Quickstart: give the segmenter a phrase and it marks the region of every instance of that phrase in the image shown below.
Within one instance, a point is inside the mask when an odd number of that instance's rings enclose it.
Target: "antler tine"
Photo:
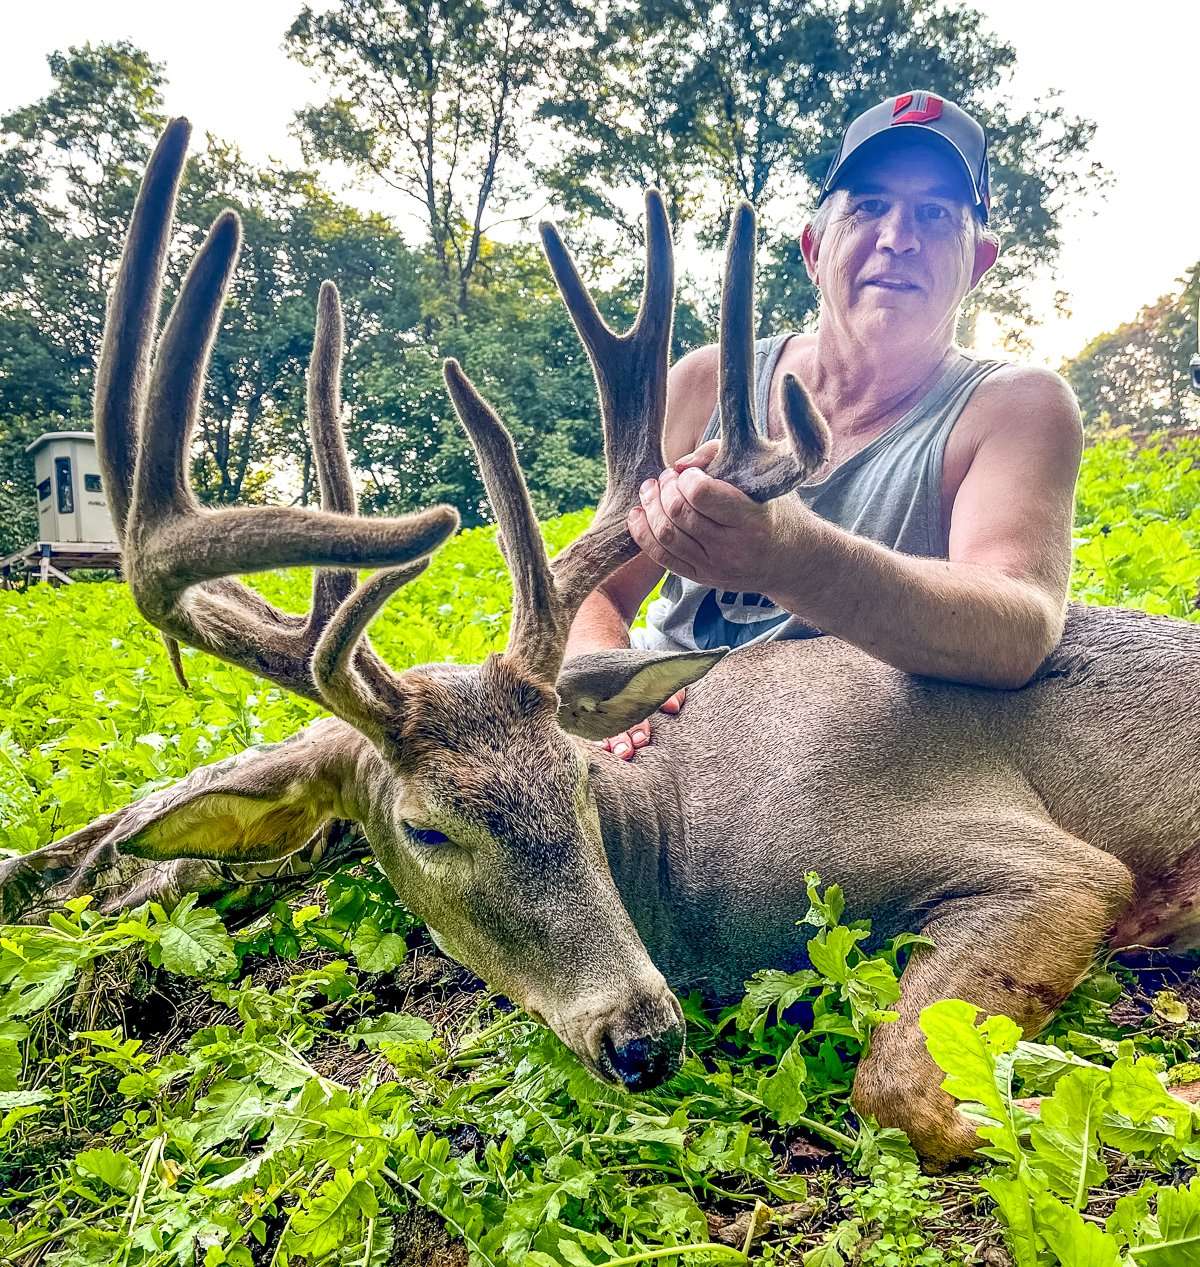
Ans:
[[[825,460],[829,432],[801,384],[791,374],[785,378],[782,401],[788,442],[772,441],[759,434],[754,405],[754,336],[755,214],[749,203],[742,202],[735,211],[727,243],[726,262],[721,304],[718,396],[721,422],[721,448],[707,469],[711,476],[732,483],[756,501],[765,502],[795,488]]]
[[[753,393],[754,379],[754,293],[756,238],[754,210],[744,201],[735,210],[727,243],[726,262],[722,293],[719,338],[719,402],[722,432],[722,449],[728,451],[730,463],[736,465],[754,448],[757,438]]]
[[[500,526],[506,558],[513,582],[513,608],[507,654],[519,657],[530,670],[553,682],[561,665],[566,629],[561,614],[561,603],[550,570],[545,547],[510,434],[453,358],[445,362],[444,377],[456,410],[476,452],[488,495]]]
[[[365,679],[354,662],[355,654],[369,624],[395,592],[425,570],[430,560],[423,558],[404,566],[377,572],[355,590],[333,615],[317,642],[312,659],[313,676],[322,696],[334,712],[377,742],[383,742],[389,734],[395,735],[403,716],[404,694],[401,677],[390,673]]]
[[[646,264],[641,305],[633,326],[623,335],[616,335],[604,323],[555,227],[542,225],[543,244],[556,281],[591,361],[599,394],[606,455],[607,486],[591,528],[550,562],[568,618],[602,579],[638,552],[626,527],[626,515],[636,501],[640,483],[659,474],[663,466],[661,442],[666,403],[667,366],[674,304],[673,250],[669,223],[661,195],[652,189],[646,193]]]
[[[344,343],[344,325],[338,290],[331,281],[324,281],[320,287],[314,341],[307,378],[307,407],[310,438],[319,487],[321,508],[329,512],[355,516],[358,509],[342,427],[341,379]],[[312,610],[307,623],[307,632],[314,640],[355,587],[355,572],[343,569],[319,569],[314,576]]]
[[[323,509],[347,515],[356,514],[358,510],[342,428],[341,378],[344,347],[344,324],[339,293],[335,284],[327,279],[320,287],[314,342],[308,373],[307,397],[309,428]]]
[[[119,538],[123,542],[132,494],[132,481],[157,315],[161,297],[163,269],[179,182],[192,129],[185,117],[170,121],[155,147],[135,203],[125,250],[109,301],[94,394],[94,426],[107,494]]]
[[[130,576],[136,597],[158,616],[164,616],[191,585],[241,573],[304,565],[323,567],[384,567],[408,562],[433,550],[458,526],[455,510],[442,506],[394,519],[368,519],[292,507],[231,508],[218,511],[202,511],[191,492],[186,463],[187,444],[198,411],[207,358],[238,244],[239,226],[232,212],[219,216],[187,276],[161,340],[152,378],[135,481],[133,515],[145,537]]]

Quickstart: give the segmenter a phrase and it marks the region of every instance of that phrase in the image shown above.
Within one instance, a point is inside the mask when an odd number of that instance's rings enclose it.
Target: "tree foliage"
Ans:
[[[1016,319],[1024,281],[1055,258],[1063,204],[1095,182],[1087,154],[1092,128],[1051,103],[1022,114],[1004,99],[1015,53],[988,33],[976,14],[923,0],[753,0],[702,7],[693,0],[466,0],[342,0],[301,9],[284,37],[288,53],[314,71],[318,99],[296,119],[307,157],[397,189],[417,215],[400,223],[337,198],[314,171],[250,163],[231,143],[209,135],[193,148],[168,263],[167,300],[217,210],[233,206],[245,225],[244,247],[215,349],[193,455],[196,486],[209,503],[313,496],[302,400],[316,294],[323,277],[337,280],[346,306],[348,431],[366,508],[383,513],[448,499],[474,524],[488,516],[483,489],[441,382],[441,358],[459,356],[511,426],[541,514],[566,512],[594,501],[604,472],[591,373],[528,230],[493,234],[497,218],[526,216],[550,198],[574,218],[569,236],[607,286],[598,299],[616,323],[631,316],[640,275],[640,191],[648,184],[662,189],[684,246],[714,247],[732,204],[747,197],[761,209],[760,302],[763,329],[804,324],[816,307],[797,241],[801,218],[847,118],[903,83],[933,87],[975,110],[991,131],[997,215],[1007,248],[978,302]],[[52,89],[0,122],[0,549],[8,549],[34,532],[24,445],[46,427],[86,426],[106,296],[143,165],[163,120],[164,69],[135,46],[90,44],[51,55]],[[675,354],[712,338],[715,293],[677,310]]]
[[[298,121],[308,154],[315,159],[341,161],[402,193],[423,218],[438,270],[459,309],[466,305],[469,285],[479,263],[489,216],[519,190],[532,105],[557,81],[561,47],[587,11],[570,0],[344,0],[321,13],[306,5],[288,31],[286,46],[297,60],[318,72],[331,94],[327,100],[302,112]]]
[[[1180,281],[1180,289],[1143,308],[1136,318],[1094,338],[1063,370],[1078,397],[1087,427],[1096,430],[1127,426],[1139,432],[1200,426],[1200,400],[1190,388],[1189,361],[1197,346],[1197,306],[1200,301],[1200,263],[1195,264]]]
[[[733,204],[747,198],[765,214],[763,328],[801,324],[817,305],[798,247],[799,233],[847,121],[877,101],[906,87],[929,88],[957,101],[981,119],[990,137],[995,225],[1006,244],[1000,261],[974,299],[1015,326],[1029,317],[1021,289],[1038,271],[1056,259],[1063,209],[1098,186],[1102,173],[1087,153],[1095,127],[1071,115],[1050,97],[1034,110],[1018,110],[1005,95],[1016,52],[991,33],[976,10],[918,0],[745,0],[712,5],[693,0],[611,0],[592,39],[580,45],[563,95],[545,101],[540,113],[561,128],[562,146],[540,175],[566,207],[629,231],[630,193],[649,183],[663,189],[676,224],[690,222],[709,246],[719,240]]]

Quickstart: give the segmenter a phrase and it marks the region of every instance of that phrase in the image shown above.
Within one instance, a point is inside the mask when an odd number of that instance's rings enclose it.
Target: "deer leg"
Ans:
[[[969,1155],[980,1143],[974,1129],[941,1086],[942,1075],[928,1054],[918,1020],[923,1009],[941,999],[960,998],[978,1006],[985,1015],[1004,1014],[1016,1021],[1028,1037],[1039,1031],[1083,975],[1131,895],[1129,871],[1116,859],[1055,828],[1038,833],[1034,848],[1020,848],[1016,865],[1002,835],[992,854],[978,859],[975,869],[985,882],[977,894],[958,893],[937,901],[921,931],[934,945],[916,949],[902,976],[898,1020],[882,1024],[873,1035],[869,1054],[858,1069],[852,1095],[854,1107],[885,1125],[903,1129],[926,1164],[936,1168]]]

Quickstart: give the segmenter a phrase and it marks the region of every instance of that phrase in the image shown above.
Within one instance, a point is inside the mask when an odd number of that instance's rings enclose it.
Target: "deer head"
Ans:
[[[218,217],[190,269],[153,355],[153,335],[175,198],[190,132],[185,120],[169,124],[147,169],[110,301],[97,381],[96,434],[131,591],[142,613],[165,634],[180,674],[176,643],[185,641],[321,704],[333,714],[284,743],[217,762],[114,816],[106,840],[114,848],[146,858],[203,857],[237,864],[278,859],[301,847],[331,818],[357,819],[403,903],[428,923],[447,950],[551,1027],[598,1076],[635,1088],[654,1085],[677,1068],[683,1045],[683,1015],[629,920],[608,868],[588,765],[603,756],[563,728],[600,735],[622,728],[711,667],[722,654],[609,653],[560,672],[567,631],[580,604],[602,579],[637,552],[624,524],[642,479],[659,474],[673,295],[671,236],[660,197],[647,195],[647,266],[641,309],[630,332],[617,336],[603,323],[555,229],[543,227],[545,253],[595,370],[605,437],[608,485],[592,527],[552,561],[548,560],[510,436],[453,360],[444,367],[449,393],[476,450],[514,581],[508,648],[476,668],[436,664],[394,673],[372,650],[365,629],[393,592],[417,576],[459,520],[445,505],[397,518],[358,518],[341,426],[342,318],[334,285],[322,285],[308,386],[309,421],[323,508],[205,509],[191,491],[186,462],[210,349],[239,246],[240,225],[232,211]],[[722,318],[731,351],[721,377],[733,414],[726,429],[748,473],[772,488],[795,485],[821,456],[821,425],[794,390],[787,396],[791,445],[772,444],[757,437],[747,402],[753,226],[748,209],[735,222],[727,295],[739,310]],[[309,615],[285,615],[233,577],[243,573],[302,564],[317,567]],[[381,569],[355,587],[356,568]]]

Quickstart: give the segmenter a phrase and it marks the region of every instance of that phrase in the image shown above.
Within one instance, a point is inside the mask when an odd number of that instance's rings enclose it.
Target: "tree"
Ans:
[[[69,49],[48,57],[54,83],[46,98],[0,118],[0,350],[0,417],[56,415],[79,418],[90,412],[91,373],[103,325],[105,295],[131,205],[134,186],[161,123],[162,70],[142,51],[122,43]]]
[[[288,31],[285,44],[292,56],[321,75],[333,95],[326,103],[304,110],[298,119],[307,157],[344,162],[362,175],[378,178],[410,199],[425,222],[439,274],[458,308],[463,310],[488,229],[488,216],[518,190],[533,107],[556,77],[562,46],[583,21],[584,9],[567,0],[344,0],[320,14],[306,5]]]
[[[1127,425],[1140,432],[1171,428],[1200,427],[1200,400],[1190,388],[1189,360],[1197,347],[1197,305],[1200,300],[1200,263],[1195,264],[1180,281],[1180,289],[1143,308],[1136,319],[1098,336],[1064,366],[1064,373],[1079,399],[1086,427],[1096,430]]]
[[[1004,97],[1016,52],[987,31],[978,12],[922,0],[747,0],[710,6],[695,0],[612,0],[598,20],[595,37],[579,50],[568,80],[570,91],[543,104],[542,116],[557,123],[570,138],[541,176],[567,206],[624,227],[621,210],[632,187],[654,182],[665,189],[676,221],[690,220],[703,244],[717,240],[733,203],[744,198],[759,206],[764,218],[763,327],[803,323],[815,309],[816,296],[804,272],[797,241],[802,223],[846,123],[863,109],[905,86],[929,88],[957,101],[981,118],[991,137],[995,221],[1007,249],[975,299],[1016,325],[1028,316],[1021,289],[1034,273],[1057,258],[1060,217],[1068,201],[1095,188],[1101,173],[1085,154],[1095,128],[1052,102],[1034,111],[1016,111]]]
[[[32,538],[31,471],[23,446],[47,426],[86,427],[107,291],[121,247],[142,166],[161,123],[162,70],[141,51],[124,44],[76,47],[49,58],[54,81],[48,96],[5,117],[0,169],[0,503],[6,512],[0,525],[0,550],[7,551]],[[263,499],[273,470],[294,465],[302,500],[314,485],[304,430],[304,369],[311,341],[317,291],[324,276],[339,278],[357,340],[417,324],[421,311],[417,282],[423,265],[382,217],[360,213],[334,200],[308,172],[252,168],[236,150],[210,136],[188,165],[169,273],[168,300],[213,217],[226,205],[240,211],[246,240],[214,355],[197,436],[195,480],[202,497],[214,503]]]

